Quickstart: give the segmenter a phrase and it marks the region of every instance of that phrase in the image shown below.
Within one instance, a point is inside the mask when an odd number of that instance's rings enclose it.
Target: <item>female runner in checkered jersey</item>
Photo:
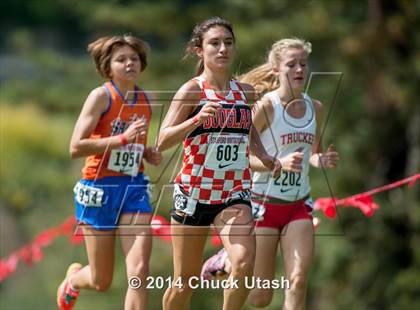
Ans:
[[[149,200],[148,188],[148,179],[143,173],[143,158],[153,165],[158,165],[161,160],[161,153],[153,147],[147,147],[147,133],[151,117],[151,109],[146,93],[136,86],[137,79],[147,65],[148,43],[130,35],[125,36],[102,37],[89,45],[88,49],[94,60],[98,73],[108,81],[94,89],[89,95],[84,104],[74,129],[70,144],[70,153],[72,158],[87,156],[81,178],[74,190],[74,200],[78,224],[82,225],[89,264],[85,266],[75,263],[68,268],[66,277],[58,288],[57,301],[59,308],[65,310],[72,309],[81,289],[91,289],[102,292],[108,290],[112,282],[114,265],[116,235],[120,235],[121,246],[125,259],[127,278],[137,276],[144,282],[147,276],[152,244],[150,225],[152,210]],[[128,287],[125,298],[124,309],[147,309],[148,293],[144,286],[138,289]]]
[[[161,151],[169,148],[183,141],[184,149],[183,167],[175,181],[174,204],[171,214],[174,269],[174,285],[166,290],[163,300],[163,309],[187,309],[195,281],[189,283],[192,277],[200,275],[204,248],[210,224],[214,225],[220,236],[232,263],[231,281],[238,281],[238,289],[233,286],[224,290],[224,298],[223,309],[238,309],[242,307],[249,292],[244,286],[244,277],[252,275],[255,253],[255,237],[253,233],[253,221],[250,200],[250,189],[249,152],[253,152],[266,168],[276,174],[280,173],[280,163],[275,157],[267,155],[252,124],[252,118],[249,104],[253,102],[255,97],[254,89],[250,85],[232,80],[230,71],[235,49],[235,39],[231,24],[223,19],[215,17],[205,21],[195,27],[192,37],[187,47],[187,55],[197,55],[199,59],[196,77],[184,84],[175,95],[161,129],[158,140],[158,147]],[[181,280],[182,286],[178,285]]]
[[[282,174],[278,177],[271,177],[264,166],[257,158],[251,156],[251,169],[253,170],[252,201],[254,212],[259,218],[256,224],[256,246],[257,252],[253,278],[272,281],[274,279],[278,244],[281,245],[286,277],[290,282],[290,288],[285,290],[284,309],[304,309],[308,271],[312,260],[314,245],[312,218],[310,212],[309,164],[318,168],[333,168],[337,166],[340,157],[331,144],[324,154],[321,148],[321,127],[323,115],[323,108],[320,102],[311,98],[302,92],[308,72],[307,59],[311,51],[311,44],[300,39],[282,39],[273,44],[266,63],[243,75],[240,80],[254,85],[259,93],[265,94],[254,108],[253,121],[263,143],[269,154],[276,154],[282,163]],[[203,267],[202,274],[205,278],[210,278],[214,275],[231,272],[230,261],[223,248],[219,253],[207,260]],[[270,304],[273,296],[273,289],[263,289],[253,288],[247,302],[256,307],[264,307]]]

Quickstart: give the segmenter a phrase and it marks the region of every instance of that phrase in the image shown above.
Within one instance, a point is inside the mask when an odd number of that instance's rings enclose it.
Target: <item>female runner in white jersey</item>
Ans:
[[[253,111],[253,122],[268,153],[279,157],[283,170],[279,177],[272,177],[258,159],[251,155],[251,169],[253,170],[252,201],[254,213],[258,219],[256,225],[256,259],[254,273],[254,279],[273,281],[275,273],[277,247],[280,242],[282,252],[286,277],[290,282],[290,288],[285,289],[284,309],[304,309],[308,273],[314,250],[314,235],[312,222],[309,177],[309,164],[318,168],[333,168],[337,166],[339,159],[338,153],[334,151],[332,144],[324,154],[321,148],[321,129],[323,110],[321,103],[302,92],[308,72],[307,59],[311,51],[311,44],[300,39],[284,39],[274,43],[269,53],[267,62],[242,76],[241,80],[255,86],[257,91],[265,94]],[[230,273],[230,262],[223,248],[219,253],[207,260],[203,267],[202,275],[206,278],[225,272]],[[253,288],[247,301],[255,307],[264,307],[270,304],[273,296],[273,288],[263,289]]]
[[[163,301],[163,309],[187,309],[194,287],[200,287],[199,278],[203,256],[203,251],[210,225],[214,224],[222,240],[231,262],[231,283],[225,287],[223,309],[240,309],[244,303],[249,292],[244,285],[245,276],[252,276],[255,254],[255,237],[253,233],[253,222],[250,198],[251,177],[249,169],[249,151],[253,152],[267,170],[279,175],[281,163],[273,156],[269,156],[262,145],[252,123],[251,111],[249,105],[255,99],[255,92],[252,86],[232,80],[230,70],[234,54],[235,40],[231,24],[218,17],[207,20],[195,27],[192,37],[187,47],[187,54],[196,55],[200,58],[196,77],[184,84],[175,95],[160,132],[158,140],[158,148],[162,151],[183,141],[184,147],[183,167],[175,181],[174,206],[171,213],[174,272],[173,285],[166,290]]]

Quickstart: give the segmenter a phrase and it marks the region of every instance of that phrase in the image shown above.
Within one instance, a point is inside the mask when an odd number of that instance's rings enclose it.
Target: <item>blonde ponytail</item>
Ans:
[[[267,92],[275,89],[279,87],[280,85],[278,78],[274,75],[272,70],[272,66],[268,62],[261,65],[244,74],[239,76],[238,79],[240,82],[251,84],[255,89],[258,94],[261,95]]]

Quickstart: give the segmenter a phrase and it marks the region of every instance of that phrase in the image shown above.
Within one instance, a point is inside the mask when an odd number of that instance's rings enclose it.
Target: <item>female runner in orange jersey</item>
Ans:
[[[133,36],[101,37],[87,47],[93,57],[98,73],[108,81],[91,92],[85,102],[74,129],[70,145],[71,158],[86,157],[85,165],[82,171],[82,178],[76,185],[74,191],[74,199],[78,224],[82,225],[89,264],[85,266],[76,263],[71,265],[57,292],[57,301],[60,309],[72,309],[81,289],[92,289],[105,292],[111,285],[113,274],[116,236],[120,235],[121,242],[126,264],[127,277],[137,276],[144,281],[148,275],[148,268],[152,245],[150,225],[152,209],[149,202],[148,179],[143,173],[143,158],[154,166],[161,162],[161,153],[154,148],[146,146],[148,129],[151,117],[151,110],[146,93],[135,85],[140,73],[147,67],[147,53],[149,48],[147,43]],[[128,288],[125,299],[124,309],[147,309],[147,292],[144,287],[138,289]]]

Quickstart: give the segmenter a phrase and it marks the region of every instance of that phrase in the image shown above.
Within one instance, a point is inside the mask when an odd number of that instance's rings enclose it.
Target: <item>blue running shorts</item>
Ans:
[[[125,176],[106,177],[98,180],[88,180],[82,179],[74,186],[74,200],[76,212],[76,217],[78,224],[87,224],[98,230],[112,230],[118,228],[118,224],[121,214],[130,213],[151,213],[152,209],[150,202],[149,180],[147,176],[140,174],[135,177]]]

